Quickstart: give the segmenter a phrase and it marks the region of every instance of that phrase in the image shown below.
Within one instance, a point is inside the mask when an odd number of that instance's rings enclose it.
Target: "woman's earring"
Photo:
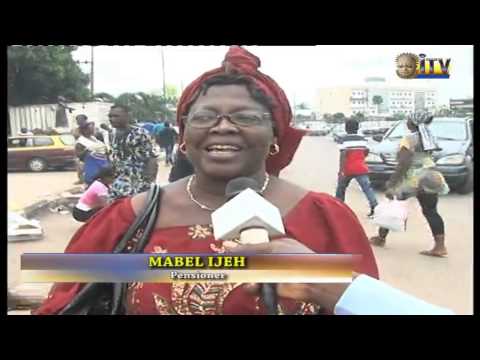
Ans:
[[[278,144],[273,144],[274,150],[270,150],[269,155],[272,156],[273,156],[279,153],[280,152],[280,148]]]
[[[183,152],[181,153],[186,154],[186,143],[184,142],[180,144],[179,148],[180,152]]]

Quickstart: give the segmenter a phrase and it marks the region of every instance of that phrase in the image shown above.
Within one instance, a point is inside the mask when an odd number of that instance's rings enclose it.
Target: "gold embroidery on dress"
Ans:
[[[301,302],[297,302],[296,305],[296,309],[291,312],[287,311],[281,304],[277,304],[277,307],[278,315],[308,315],[317,314],[320,308],[319,306],[314,304]]]
[[[188,228],[189,230],[188,235],[193,239],[201,238],[203,239],[207,237],[212,235],[213,231],[212,225],[205,225],[207,226],[201,225],[196,225]]]
[[[153,249],[152,253],[167,253],[168,251],[160,246],[154,246]]]
[[[320,310],[320,306],[312,303],[299,302],[301,303],[297,303],[299,306],[299,308],[296,314],[301,315],[313,315],[318,314],[319,310]]]
[[[154,292],[152,294],[156,309],[160,315],[219,315],[223,314],[223,305],[225,300],[233,290],[242,285],[241,283],[229,284],[212,282],[208,283],[173,283],[171,290],[171,302]],[[320,307],[311,303],[297,302],[294,310],[290,312],[285,309],[281,304],[278,304],[278,312],[280,315],[291,314],[303,315],[314,314],[318,314]],[[140,304],[140,299],[137,298],[137,291],[143,288],[143,283],[136,282],[129,284],[130,296],[130,303],[134,306]],[[255,296],[255,310],[259,313],[261,300],[259,296]]]
[[[128,284],[127,287],[130,293],[130,298],[132,306],[133,305],[140,302],[139,300],[135,298],[138,290],[142,289],[144,285],[143,282],[134,282]]]
[[[260,298],[261,297],[257,296],[255,298],[255,309],[256,311],[260,311],[260,305],[259,307]]]
[[[171,305],[167,300],[156,293],[152,293],[156,308],[159,314],[168,315],[177,315],[175,309],[173,309]]]
[[[172,306],[179,315],[218,315],[223,314],[223,304],[225,299],[230,293],[233,290],[243,284],[225,284],[213,282],[206,283],[172,283]]]

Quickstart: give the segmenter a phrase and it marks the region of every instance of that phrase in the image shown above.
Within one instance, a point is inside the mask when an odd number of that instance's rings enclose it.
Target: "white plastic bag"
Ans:
[[[408,214],[408,201],[406,200],[402,201],[394,199],[396,200],[388,200],[381,203],[375,208],[375,214],[373,219],[373,223],[383,228],[398,232],[402,232],[406,231],[406,226]]]

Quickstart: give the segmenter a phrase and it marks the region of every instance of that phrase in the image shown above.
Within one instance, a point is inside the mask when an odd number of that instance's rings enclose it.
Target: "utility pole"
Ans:
[[[163,95],[166,100],[166,91],[165,74],[165,70],[164,55],[163,46],[161,46],[161,51],[162,65],[162,69],[163,87]]]
[[[94,46],[91,46],[91,59],[90,63],[91,67],[90,78],[91,76],[91,94],[92,100],[94,97]]]
[[[93,101],[94,93],[94,46],[91,46],[91,60],[89,61],[74,61],[78,64],[90,64],[90,87],[91,97]]]

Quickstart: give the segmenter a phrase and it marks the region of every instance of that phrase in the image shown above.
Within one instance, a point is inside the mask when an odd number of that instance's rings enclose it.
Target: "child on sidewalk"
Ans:
[[[90,219],[93,215],[107,205],[107,202],[109,186],[114,182],[114,174],[113,167],[107,166],[100,170],[93,182],[82,195],[73,209],[73,215],[74,219],[80,222],[85,222]]]

